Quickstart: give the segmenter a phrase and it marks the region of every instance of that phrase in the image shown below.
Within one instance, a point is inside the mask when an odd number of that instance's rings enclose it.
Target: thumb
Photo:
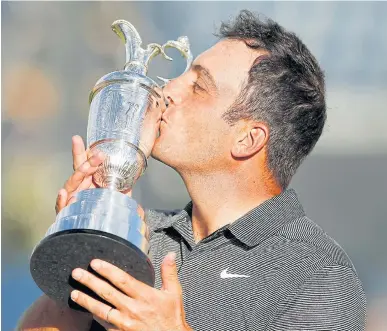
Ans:
[[[177,272],[177,268],[175,260],[176,258],[176,253],[172,252],[171,252],[166,255],[161,265],[161,275],[163,286],[162,285],[163,290],[170,292],[179,293],[181,292],[181,286],[178,277]]]

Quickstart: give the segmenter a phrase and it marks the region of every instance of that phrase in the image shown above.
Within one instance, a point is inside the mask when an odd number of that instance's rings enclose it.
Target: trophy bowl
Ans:
[[[124,41],[126,49],[126,63],[123,70],[109,73],[98,80],[89,96],[90,108],[87,133],[87,145],[91,152],[102,151],[106,157],[93,176],[93,181],[98,187],[81,191],[76,194],[74,202],[61,210],[41,241],[35,246],[30,259],[30,269],[32,277],[41,290],[51,298],[78,310],[85,310],[70,299],[70,294],[73,289],[77,289],[109,305],[111,305],[71,277],[72,270],[79,267],[87,270],[102,278],[89,267],[91,260],[98,258],[113,264],[148,285],[154,286],[155,274],[149,255],[149,229],[137,213],[138,206],[135,200],[123,193],[129,191],[147,168],[147,159],[157,135],[157,120],[161,115],[162,94],[160,86],[146,75],[150,59],[159,54],[170,60],[164,50],[169,47],[177,48],[187,60],[186,70],[191,66],[192,58],[187,37],[181,37],[176,41],[169,41],[162,46],[150,43],[145,50],[141,48],[141,39],[135,28],[128,21],[118,20],[112,24],[113,31]],[[165,82],[169,80],[160,78]]]

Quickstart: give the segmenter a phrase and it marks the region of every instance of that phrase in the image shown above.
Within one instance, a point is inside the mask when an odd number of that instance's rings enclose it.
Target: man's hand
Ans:
[[[63,188],[59,191],[55,208],[57,214],[66,206],[75,201],[75,195],[79,192],[83,190],[96,187],[95,186],[92,179],[93,174],[97,171],[98,167],[104,160],[104,155],[100,152],[92,155],[89,150],[85,150],[84,142],[80,136],[74,136],[72,139],[72,145],[73,167],[74,172],[65,183]]]
[[[14,331],[89,331],[93,320],[92,315],[77,311],[70,308],[66,305],[64,305],[49,298],[47,295],[44,294],[36,300],[22,315]]]
[[[86,150],[83,140],[80,136],[72,136],[72,145],[73,167],[74,172],[65,183],[63,188],[59,191],[56,202],[55,209],[57,214],[65,207],[75,201],[75,195],[79,192],[83,190],[96,187],[92,180],[93,175],[97,170],[99,165],[103,163],[105,157],[103,153],[101,152],[93,154],[88,150]],[[138,208],[138,212],[141,218],[144,219],[144,212],[140,205]],[[126,194],[131,197],[132,191],[127,191]]]
[[[182,289],[178,279],[174,253],[170,253],[165,257],[161,267],[161,273],[163,285],[161,290],[155,289],[137,280],[122,270],[106,262],[99,260],[94,260],[90,263],[92,268],[115,286],[115,287],[93,275],[85,270],[77,268],[72,273],[72,277],[89,288],[102,298],[113,305],[114,309],[107,305],[79,291],[73,291],[71,295],[72,300],[90,311],[101,324],[108,330],[142,331],[146,330],[153,331],[185,331],[192,330],[186,322],[182,296]]]

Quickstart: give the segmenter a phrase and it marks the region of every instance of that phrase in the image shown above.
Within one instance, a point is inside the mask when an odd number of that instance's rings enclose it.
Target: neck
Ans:
[[[237,174],[213,173],[206,175],[205,174],[181,174],[193,203],[192,214],[192,224],[195,241],[198,242],[225,225],[233,222],[263,202],[282,192],[276,185],[270,184],[262,178],[248,178],[246,174],[236,175]]]

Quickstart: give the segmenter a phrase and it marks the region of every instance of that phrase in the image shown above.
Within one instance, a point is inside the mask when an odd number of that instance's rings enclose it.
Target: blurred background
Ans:
[[[386,174],[387,166],[387,3],[379,2],[110,2],[2,2],[1,27],[2,41],[2,252],[2,331],[12,330],[21,314],[41,293],[31,278],[29,271],[29,255],[55,218],[54,208],[57,192],[72,172],[71,137],[76,134],[86,137],[89,92],[99,78],[109,72],[122,69],[125,61],[124,45],[109,27],[115,19],[127,19],[138,29],[145,45],[151,42],[163,43],[182,35],[189,36],[193,53],[197,55],[215,43],[216,39],[213,35],[220,22],[234,16],[242,9],[250,9],[278,21],[281,25],[297,33],[319,60],[326,73],[328,113],[328,120],[324,134],[312,154],[300,168],[292,183],[301,198],[308,214],[342,245],[354,262],[368,296],[368,331],[387,331],[387,178]],[[181,180],[174,171],[151,159],[149,169],[136,185],[134,192],[135,199],[146,207],[169,209],[182,208],[189,199]],[[185,61],[171,49],[170,55],[177,59],[172,63],[157,58],[151,66],[151,76],[174,77],[184,70]]]

